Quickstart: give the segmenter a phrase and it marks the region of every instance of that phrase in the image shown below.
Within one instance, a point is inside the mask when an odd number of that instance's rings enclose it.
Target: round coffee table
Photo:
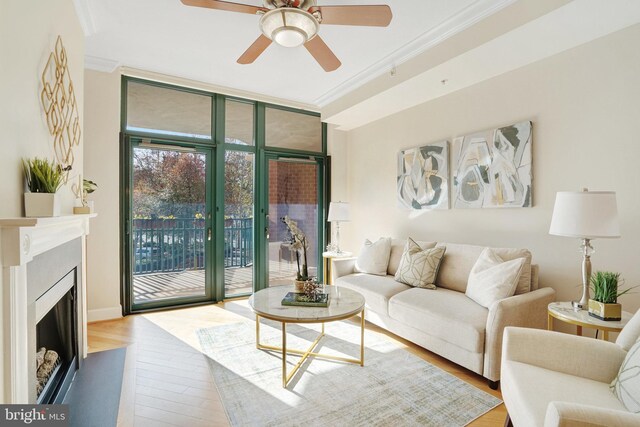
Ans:
[[[318,358],[334,360],[357,364],[364,366],[364,329],[365,321],[364,310],[365,298],[359,293],[350,289],[333,286],[325,286],[325,292],[330,293],[329,307],[283,306],[281,302],[286,294],[294,291],[294,286],[277,286],[255,292],[249,299],[249,304],[256,315],[256,348],[266,350],[279,351],[282,355],[282,378],[283,388],[287,385],[303,363],[310,356]],[[324,335],[324,323],[329,322],[343,320],[356,316],[361,315],[361,334],[360,359],[347,358],[313,352]],[[322,331],[306,351],[287,348],[286,335],[286,323],[322,323]],[[282,347],[264,345],[260,343],[260,317],[280,322],[282,326]],[[286,354],[294,354],[302,356],[291,372],[287,373],[286,360]]]

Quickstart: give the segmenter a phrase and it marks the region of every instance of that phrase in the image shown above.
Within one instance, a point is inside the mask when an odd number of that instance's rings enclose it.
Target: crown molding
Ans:
[[[93,18],[88,1],[86,0],[73,0],[74,6],[82,28],[85,38],[95,34],[97,32],[94,19]]]
[[[114,72],[121,64],[117,61],[104,58],[97,57],[89,55],[85,55],[84,62],[84,67],[91,70],[110,73]]]
[[[473,25],[493,14],[516,2],[518,0],[502,0],[497,2],[493,0],[479,0],[440,24],[419,36],[412,41],[383,58],[371,66],[358,73],[313,101],[315,105],[322,108],[350,92],[422,53],[441,43],[451,37],[467,29]]]
[[[334,124],[337,130],[349,131],[482,82],[529,65],[588,43],[628,27],[637,25],[640,21],[640,2],[631,0],[617,2],[615,7],[599,0],[570,1],[563,6],[530,21],[481,45],[422,72],[394,86],[347,107],[335,113],[323,116],[323,121]],[[448,79],[445,85],[441,84],[443,75]]]

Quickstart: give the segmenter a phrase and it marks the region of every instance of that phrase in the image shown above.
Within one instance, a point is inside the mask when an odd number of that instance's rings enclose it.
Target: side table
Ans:
[[[587,310],[574,311],[571,302],[553,302],[548,305],[548,330],[553,330],[553,324],[554,318],[569,324],[576,325],[577,335],[582,336],[582,328],[585,327],[602,331],[601,339],[608,340],[608,336],[609,332],[620,332],[632,316],[632,313],[622,311],[622,320],[618,321],[604,321],[596,318],[589,315]]]
[[[324,283],[330,285],[332,284],[331,274],[332,268],[332,260],[335,258],[347,258],[353,255],[351,252],[342,252],[338,253],[334,252],[325,252],[322,254],[323,258],[323,273]]]

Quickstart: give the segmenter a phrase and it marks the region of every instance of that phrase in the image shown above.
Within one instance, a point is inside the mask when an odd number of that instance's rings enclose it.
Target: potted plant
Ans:
[[[62,168],[53,161],[45,159],[33,158],[35,159],[23,159],[23,169],[27,185],[29,192],[24,194],[25,206],[25,215],[28,217],[52,217],[60,215],[60,203],[57,191],[62,185],[64,180],[64,172]]]
[[[294,249],[296,256],[297,268],[297,272],[295,284],[296,290],[300,292],[303,292],[305,288],[305,284],[315,279],[310,277],[308,273],[307,255],[308,243],[307,237],[297,225],[297,222],[291,219],[287,216],[281,219],[286,225],[291,237],[289,242],[293,251]],[[301,261],[300,252],[302,252],[302,266]]]
[[[77,196],[81,199],[82,206],[74,207],[74,214],[89,214],[93,212],[93,201],[88,201],[87,196],[92,193],[97,189],[98,185],[94,182],[90,180],[86,179],[82,179],[82,187],[81,194]]]
[[[622,312],[620,304],[616,302],[618,298],[634,288],[628,288],[619,292],[620,273],[606,272],[599,271],[590,276],[590,283],[593,296],[589,301],[588,309],[589,315],[597,318],[603,320],[620,321]]]

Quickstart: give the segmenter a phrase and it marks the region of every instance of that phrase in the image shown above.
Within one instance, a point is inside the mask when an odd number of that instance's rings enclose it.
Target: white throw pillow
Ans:
[[[621,401],[628,411],[635,413],[640,413],[640,341],[637,341],[629,350],[619,370],[618,374],[611,384],[611,388],[616,397]]]
[[[490,248],[485,248],[476,262],[470,273],[465,294],[473,300],[484,307],[489,308],[494,302],[514,295],[520,276],[523,272],[523,268],[526,262],[526,258],[518,258],[505,262]]]
[[[436,289],[435,282],[440,263],[445,253],[446,247],[439,247],[427,249],[422,249],[413,239],[409,238],[405,246],[405,249],[400,261],[398,269],[395,275],[395,280],[402,283],[419,288]]]
[[[356,261],[355,268],[357,272],[378,275],[386,275],[390,256],[391,246],[391,238],[382,238],[372,243],[370,240],[366,239],[359,254]]]

